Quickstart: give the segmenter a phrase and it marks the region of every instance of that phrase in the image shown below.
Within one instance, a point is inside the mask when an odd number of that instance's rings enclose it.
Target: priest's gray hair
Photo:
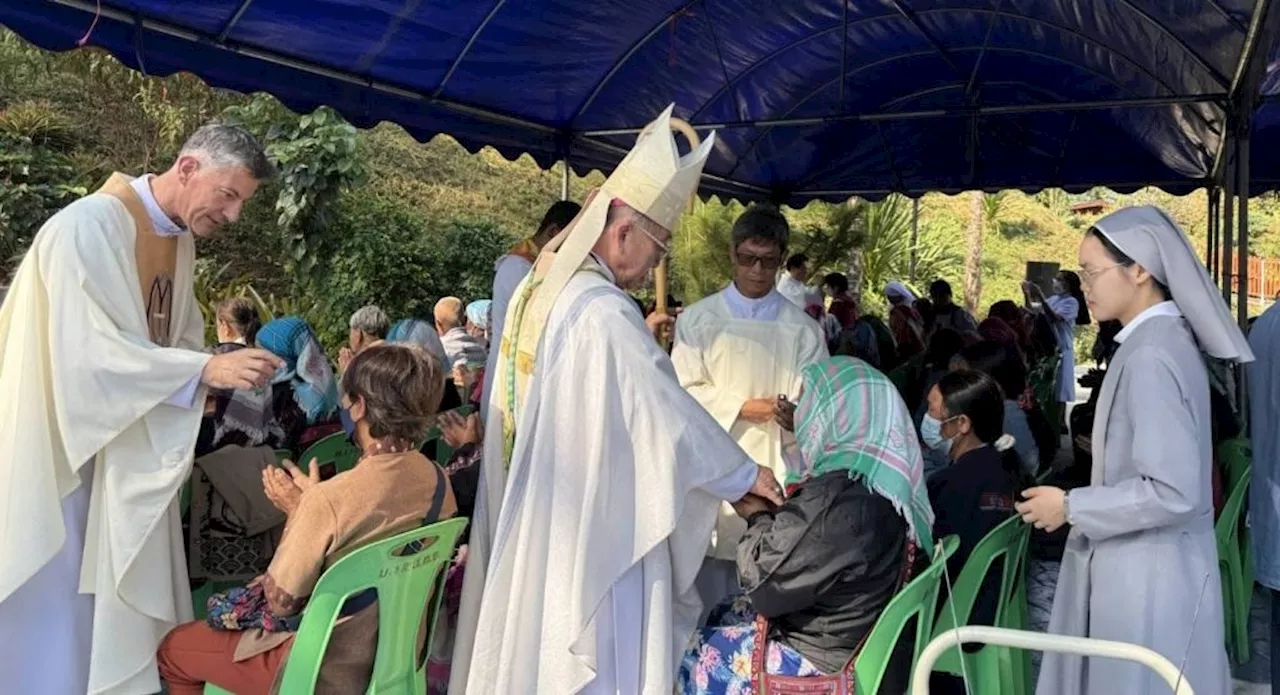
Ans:
[[[237,166],[247,169],[253,178],[259,181],[270,179],[275,174],[275,168],[268,159],[260,142],[248,130],[234,124],[213,123],[200,127],[187,139],[178,156],[192,156],[207,165],[217,168]]]
[[[753,239],[778,245],[781,252],[785,254],[788,248],[790,233],[789,223],[778,208],[768,204],[753,204],[735,221],[731,233],[731,248],[735,250],[744,242]]]
[[[357,310],[351,317],[349,325],[351,329],[381,339],[385,339],[390,329],[390,322],[386,313],[376,305],[367,305]]]

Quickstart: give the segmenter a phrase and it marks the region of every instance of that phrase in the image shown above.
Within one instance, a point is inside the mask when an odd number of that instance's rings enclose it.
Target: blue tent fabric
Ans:
[[[719,142],[707,165],[703,193],[804,204],[807,200],[976,189],[1109,186],[1122,191],[1152,184],[1180,194],[1201,186],[1211,174],[1224,136],[1226,102],[1238,85],[1256,7],[1250,0],[889,0],[874,2],[740,0],[239,0],[3,0],[0,22],[45,50],[71,50],[81,36],[149,75],[190,71],[218,88],[270,92],[299,112],[328,103],[359,127],[393,121],[421,139],[448,132],[471,151],[489,144],[509,158],[527,152],[543,167],[567,156],[576,172],[612,168],[634,140],[634,131],[669,103],[696,127],[719,125]],[[1261,33],[1270,43],[1275,23],[1268,17]]]

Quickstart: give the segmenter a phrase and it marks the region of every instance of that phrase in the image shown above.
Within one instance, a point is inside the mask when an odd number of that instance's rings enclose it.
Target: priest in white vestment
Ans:
[[[733,225],[729,252],[734,268],[733,281],[722,291],[701,300],[684,311],[677,322],[671,358],[682,386],[696,399],[757,463],[772,469],[781,483],[787,471],[782,456],[784,438],[795,440],[779,423],[787,416],[780,395],[793,404],[799,397],[801,368],[829,357],[820,324],[773,287],[773,276],[785,256],[790,236],[789,223],[777,209],[765,206],[751,206]],[[737,545],[746,527],[745,521],[726,503],[721,511],[698,584],[705,611],[738,592]]]
[[[486,417],[496,363],[499,355],[506,315],[515,290],[531,269],[540,250],[564,229],[581,210],[581,206],[573,201],[563,200],[552,204],[545,213],[537,231],[533,236],[521,241],[496,261],[493,285],[490,326],[489,350],[480,406],[481,418]]]
[[[264,385],[282,363],[268,352],[249,348],[213,357],[203,351],[204,322],[193,292],[194,240],[233,220],[272,168],[254,137],[238,127],[211,124],[196,131],[168,172],[134,179],[115,173],[99,191],[69,205],[43,225],[18,270],[0,312],[0,522],[0,692],[50,695],[155,693],[161,690],[154,652],[167,630],[192,616],[178,508],[178,493],[190,470],[207,387],[242,390]]]
[[[636,145],[568,228],[544,249],[508,314],[501,358],[496,371],[454,655],[451,693],[572,695],[576,693],[670,695],[680,659],[702,611],[694,584],[721,502],[754,494],[780,502],[781,487],[770,470],[757,466],[679,384],[667,355],[654,340],[634,300],[619,288],[641,285],[665,252],[678,217],[695,190],[715,136],[681,159],[669,129],[670,107],[638,137]]]

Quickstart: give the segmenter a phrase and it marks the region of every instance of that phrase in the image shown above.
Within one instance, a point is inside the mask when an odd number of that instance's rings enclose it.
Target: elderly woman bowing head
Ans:
[[[763,648],[768,674],[790,676],[834,675],[841,672],[907,575],[916,555],[927,556],[932,546],[933,515],[924,482],[922,457],[911,416],[892,382],[863,361],[850,357],[836,357],[809,365],[802,370],[802,392],[795,412],[797,455],[788,457],[786,480],[790,492],[782,507],[774,508],[752,496],[734,506],[749,525],[738,547],[737,567],[745,595],[716,609],[684,658],[678,675],[679,691],[688,694],[752,692],[750,659]],[[883,692],[903,691],[910,653],[892,661]],[[759,616],[769,621],[767,638],[756,629]]]

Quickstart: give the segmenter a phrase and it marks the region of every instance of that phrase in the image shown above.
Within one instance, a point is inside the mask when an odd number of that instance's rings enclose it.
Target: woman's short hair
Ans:
[[[381,339],[385,339],[390,329],[390,320],[386,313],[376,305],[368,305],[357,310],[351,317],[349,325],[351,329]]]
[[[235,297],[223,301],[218,304],[215,311],[216,317],[236,331],[247,345],[253,345],[257,334],[262,325],[259,311],[255,304],[247,298],[241,297]]]
[[[968,416],[973,433],[984,444],[993,444],[1004,434],[1004,396],[999,385],[990,375],[971,369],[966,369],[948,373],[940,378],[937,384],[948,417]]]
[[[394,344],[379,344],[364,350],[355,357],[342,377],[341,390],[351,402],[363,397],[371,436],[379,439],[393,438],[417,442],[424,436],[433,423],[443,395],[445,376],[437,361],[423,349],[414,345]]]

